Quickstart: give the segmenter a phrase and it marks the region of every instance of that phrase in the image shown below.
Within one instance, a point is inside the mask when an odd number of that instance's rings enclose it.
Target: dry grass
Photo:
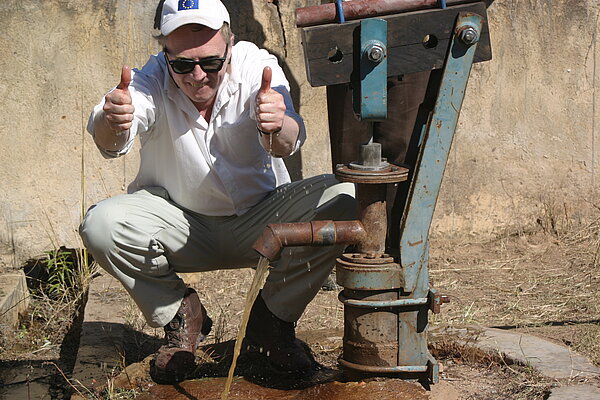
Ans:
[[[441,315],[431,315],[431,325],[439,327],[449,326],[454,327],[476,324],[484,326],[501,326],[554,340],[589,358],[594,363],[600,366],[600,305],[595,299],[600,293],[598,266],[600,262],[600,218],[587,224],[561,223],[549,215],[546,209],[546,216],[536,229],[482,241],[473,237],[449,238],[433,237],[431,245],[431,282],[444,294],[450,296],[451,303],[443,306]],[[468,399],[496,399],[505,398],[529,400],[546,398],[550,388],[560,383],[544,378],[527,366],[507,365],[505,360],[477,351],[474,346],[460,345],[450,338],[444,343],[432,343],[432,350],[446,368],[443,378],[460,386]],[[197,274],[199,281],[194,284],[215,321],[215,331],[208,339],[218,342],[234,339],[239,325],[244,299],[253,275],[253,270],[232,270]],[[343,330],[343,308],[337,297],[337,291],[327,292],[321,291],[310,305],[298,324],[298,332],[316,331],[332,337]],[[341,338],[337,340],[324,340],[311,346],[317,360],[327,366],[335,366],[341,345]]]
[[[431,280],[435,286],[451,298],[451,303],[443,307],[442,314],[433,318],[433,324],[450,326],[473,324],[513,328],[553,339],[590,358],[593,363],[600,366],[600,303],[596,300],[600,294],[600,275],[598,271],[600,244],[600,218],[586,225],[576,227],[570,225],[561,230],[556,227],[515,235],[510,235],[486,242],[478,242],[474,240],[436,240],[432,241]]]
[[[483,241],[473,237],[452,238],[432,237],[430,271],[432,284],[451,299],[451,303],[444,305],[440,315],[430,315],[432,327],[461,327],[467,325],[500,326],[547,338],[568,346],[600,366],[600,306],[595,299],[600,293],[598,266],[600,262],[600,218],[584,225],[555,217],[547,207],[536,229]],[[460,387],[465,399],[487,400],[492,399],[539,400],[546,398],[550,388],[559,384],[544,378],[528,366],[508,365],[504,359],[478,351],[472,344],[455,341],[449,336],[446,341],[431,343],[432,351],[444,366],[441,378]],[[254,271],[247,269],[218,271],[190,275],[184,278],[199,291],[201,299],[215,323],[207,343],[224,342],[235,338],[243,311],[243,305]],[[311,332],[322,337],[310,341],[316,360],[327,366],[334,367],[341,348],[341,332],[343,328],[343,307],[337,298],[338,291],[321,291],[310,305],[298,324],[297,332]],[[134,309],[129,308],[130,325],[151,335],[160,334],[155,330],[148,330]]]

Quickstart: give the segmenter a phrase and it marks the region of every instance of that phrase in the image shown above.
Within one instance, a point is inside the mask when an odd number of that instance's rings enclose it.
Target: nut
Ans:
[[[464,44],[468,45],[472,45],[479,41],[479,35],[476,29],[472,27],[466,27],[462,29],[461,29],[459,33],[459,38]]]
[[[378,63],[382,61],[385,55],[385,50],[381,45],[377,44],[374,44],[369,46],[367,50],[367,54],[368,58],[370,61]]]

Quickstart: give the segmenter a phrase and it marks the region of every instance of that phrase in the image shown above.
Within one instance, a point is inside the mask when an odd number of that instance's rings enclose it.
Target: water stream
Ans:
[[[232,363],[230,367],[224,390],[221,395],[221,400],[227,400],[228,398],[231,387],[238,358],[240,353],[243,340],[245,336],[248,321],[251,309],[257,297],[260,290],[264,285],[268,273],[269,261],[266,257],[260,257],[253,280],[247,294],[243,314],[235,344]]]

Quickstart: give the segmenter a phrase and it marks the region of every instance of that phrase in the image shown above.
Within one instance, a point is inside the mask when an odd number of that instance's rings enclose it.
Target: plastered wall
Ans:
[[[597,77],[600,71],[596,42],[598,3],[591,0],[496,0],[489,9],[494,60],[474,66],[434,220],[433,231],[437,236],[466,233],[485,235],[524,229],[548,220],[590,217],[600,177],[598,163]],[[91,108],[109,88],[117,84],[122,63],[141,67],[149,54],[159,50],[151,35],[155,1],[129,0],[88,1],[78,0],[3,0],[0,4],[0,149],[2,190],[0,194],[0,262],[10,264],[61,245],[81,246],[76,231],[83,210],[102,198],[122,193],[138,168],[136,151],[119,160],[104,160],[96,150],[88,134],[83,131]],[[330,162],[324,88],[312,88],[306,81],[300,37],[294,23],[294,8],[319,3],[315,0],[240,0],[225,2],[232,11],[232,27],[238,38],[254,41],[278,55],[290,79],[294,99],[307,124],[309,138],[301,154],[288,161],[295,179],[329,171]]]
[[[598,119],[597,98],[599,50],[596,43],[599,5],[597,1],[573,0],[497,0],[490,6],[489,13],[493,47],[493,61],[474,66],[445,177],[434,223],[434,231],[439,233],[468,232],[479,234],[516,231],[540,223],[545,226],[553,220],[557,224],[573,223],[589,217],[595,218],[598,184]]]

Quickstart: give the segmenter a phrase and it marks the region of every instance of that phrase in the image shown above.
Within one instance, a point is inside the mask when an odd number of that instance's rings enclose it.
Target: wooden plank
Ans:
[[[442,68],[457,15],[461,12],[472,12],[483,16],[487,22],[486,4],[481,2],[450,7],[446,9],[426,10],[380,17],[388,21],[388,76],[395,76],[409,73]],[[323,86],[350,82],[354,67],[355,46],[358,41],[354,39],[359,33],[360,21],[354,21],[341,24],[331,24],[302,28],[302,37],[308,81],[313,86]],[[492,56],[488,26],[484,24],[474,61],[478,62],[490,60]],[[423,42],[427,36],[433,41],[427,47]]]

